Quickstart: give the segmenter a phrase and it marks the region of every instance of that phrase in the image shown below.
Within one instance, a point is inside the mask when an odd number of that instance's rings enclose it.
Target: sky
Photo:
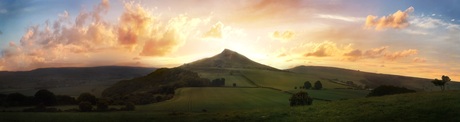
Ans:
[[[168,0],[104,0],[100,1],[92,0],[0,0],[0,71],[23,71],[49,67],[79,67],[117,65],[125,66],[162,67],[174,67],[218,54],[225,49],[233,50],[255,61],[281,69],[286,69],[301,65],[337,67],[370,72],[420,77],[434,79],[448,74],[453,81],[460,81],[460,13],[460,0],[444,0],[440,1],[426,0],[356,0],[352,2],[344,0],[185,0],[178,1]]]

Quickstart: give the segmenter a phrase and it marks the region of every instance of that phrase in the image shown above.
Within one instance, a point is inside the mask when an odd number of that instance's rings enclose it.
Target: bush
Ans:
[[[92,105],[91,103],[87,101],[82,101],[84,102],[80,102],[79,107],[80,111],[84,112],[88,112],[92,111],[93,106]]]
[[[403,87],[399,87],[387,85],[383,85],[381,86],[380,86],[372,90],[367,96],[367,97],[378,96],[390,95],[394,94],[411,93],[416,92],[415,90],[411,90]]]
[[[296,106],[307,105],[311,105],[313,100],[311,97],[309,97],[308,93],[303,91],[300,91],[300,92],[293,94],[289,100],[290,102],[290,106]]]

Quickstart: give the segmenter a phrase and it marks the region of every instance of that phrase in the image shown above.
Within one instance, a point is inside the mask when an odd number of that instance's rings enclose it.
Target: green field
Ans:
[[[307,92],[311,97],[326,100],[340,100],[347,99],[362,98],[366,96],[366,95],[370,92],[366,90],[362,90],[344,89],[328,89],[324,90],[304,90],[302,91],[307,91]],[[294,93],[301,91],[301,90],[289,90],[289,92]]]
[[[338,84],[327,81],[322,80],[321,78],[309,75],[281,71],[261,70],[243,69],[245,70],[241,70],[242,74],[243,74],[249,79],[257,84],[261,86],[274,88],[284,90],[284,91],[291,90],[295,87],[303,86],[303,85],[305,81],[310,81],[313,85],[316,81],[320,80],[324,89],[344,88],[348,88],[348,86]]]
[[[210,112],[215,111],[242,110],[248,110],[252,109],[265,108],[288,107],[290,94],[284,93],[279,91],[261,88],[236,88],[230,87],[226,88],[212,87],[204,87],[200,88],[183,88],[176,90],[176,93],[173,99],[163,102],[147,105],[141,106],[137,111],[164,111],[171,112],[175,111],[182,112],[199,112],[205,109]]]
[[[266,107],[257,109],[247,110],[210,111],[206,112],[196,111],[172,114],[172,112],[163,112],[149,111],[155,106],[136,106],[137,110],[129,112],[108,112],[102,113],[96,112],[84,113],[80,112],[60,113],[26,113],[4,112],[0,113],[0,121],[64,121],[68,122],[77,121],[93,122],[108,121],[193,121],[373,121],[377,122],[396,121],[460,121],[460,91],[446,91],[442,92],[427,92],[413,93],[380,97],[362,98],[329,102],[314,102],[312,106],[289,107]]]
[[[323,85],[323,90],[308,90],[308,92],[312,97],[327,100],[335,100],[357,98],[361,98],[366,96],[369,91],[361,90],[343,89],[345,88],[349,88],[351,87],[324,80],[321,78],[307,74],[287,72],[285,71],[277,71],[267,70],[249,69],[227,68],[202,68],[198,69],[193,69],[193,71],[198,72],[201,76],[209,79],[222,78],[226,78],[226,86],[232,86],[233,83],[236,83],[238,87],[259,87],[272,88],[293,93],[300,91],[299,89],[294,89],[294,87],[298,87],[302,86],[305,81],[309,81],[313,84],[315,81],[320,80]],[[342,89],[335,89],[340,88]]]

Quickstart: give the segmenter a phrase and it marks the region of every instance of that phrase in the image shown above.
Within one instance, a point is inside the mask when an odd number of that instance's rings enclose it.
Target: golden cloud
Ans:
[[[311,52],[309,52],[303,55],[306,57],[311,57],[309,56],[318,57],[326,57],[338,54],[344,51],[346,47],[341,47],[337,46],[337,44],[333,42],[328,41],[324,41],[324,42],[316,44],[314,44],[314,50]]]
[[[396,12],[387,16],[383,16],[379,18],[377,17],[379,16],[369,15],[367,16],[366,20],[365,25],[367,28],[371,28],[375,26],[375,30],[382,30],[386,28],[392,28],[401,29],[407,27],[409,24],[408,20],[409,14],[413,12],[414,11],[414,7],[410,7],[404,11],[399,10]]]
[[[417,62],[422,63],[426,62],[426,59],[425,58],[415,57],[414,59],[413,57],[413,62]]]
[[[376,48],[364,51],[362,51],[359,49],[355,49],[349,52],[345,53],[344,52],[344,56],[346,57],[346,60],[353,61],[355,61],[359,59],[366,58],[376,58],[381,57],[384,53],[384,51],[389,47],[385,46],[384,47]]]
[[[345,59],[351,61],[355,61],[361,59],[365,59],[380,58],[384,57],[382,58],[386,60],[393,61],[402,58],[418,54],[418,50],[414,49],[409,49],[401,51],[395,52],[390,52],[386,51],[388,47],[387,46],[383,46],[385,47],[376,48],[364,51],[363,51],[359,49],[355,49],[349,52],[345,53],[344,52]],[[415,63],[417,59],[417,62],[423,62],[424,59],[420,58],[413,59]]]
[[[397,52],[392,53],[388,53],[384,55],[385,59],[390,60],[392,61],[397,59],[400,58],[407,57],[409,56],[418,54],[418,50],[414,49],[407,49],[409,50],[405,50]]]
[[[220,22],[217,23],[211,27],[211,29],[205,33],[204,33],[203,37],[208,38],[222,38],[223,29],[224,25]]]
[[[276,31],[272,33],[272,38],[280,40],[284,42],[285,42],[293,38],[295,34],[294,32],[290,31],[286,31],[282,32],[278,31]]]
[[[47,21],[43,24],[30,26],[20,40],[20,44],[17,45],[11,42],[8,47],[1,51],[0,66],[3,70],[28,70],[42,67],[55,66],[75,66],[75,64],[85,66],[118,64],[121,61],[131,61],[125,56],[163,56],[174,51],[184,43],[185,39],[192,31],[196,29],[197,24],[202,23],[201,19],[197,18],[189,18],[183,15],[179,15],[178,17],[158,19],[158,16],[154,16],[152,12],[133,2],[124,3],[124,10],[120,17],[118,22],[112,23],[104,19],[103,15],[109,12],[110,5],[108,0],[102,0],[102,2],[94,7],[91,11],[81,11],[72,22],[68,12],[57,15],[60,17],[53,22]],[[97,62],[106,62],[102,64]]]

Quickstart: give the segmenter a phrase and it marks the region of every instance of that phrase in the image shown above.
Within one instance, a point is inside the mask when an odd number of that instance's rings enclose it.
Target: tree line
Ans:
[[[114,105],[114,102],[108,99],[102,98],[97,98],[93,95],[89,93],[82,93],[76,98],[66,95],[56,95],[50,91],[45,89],[41,89],[34,94],[34,96],[26,96],[20,93],[0,94],[0,102],[3,107],[8,107],[31,106],[35,106],[33,107],[24,109],[23,112],[56,112],[63,111],[52,107],[59,105],[78,105],[79,109],[75,109],[63,110],[66,111],[72,111],[76,112],[78,111],[82,112],[99,111],[101,112],[106,111],[131,111],[135,109],[134,104],[132,103],[125,103],[125,107],[117,108],[109,108],[109,105]]]

